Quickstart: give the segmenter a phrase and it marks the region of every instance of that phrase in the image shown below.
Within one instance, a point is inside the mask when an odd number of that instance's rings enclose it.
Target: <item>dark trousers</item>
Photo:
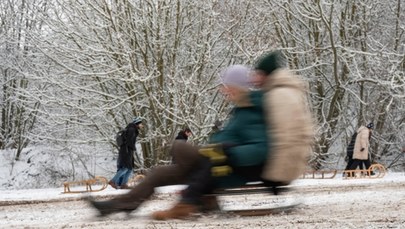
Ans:
[[[211,194],[215,187],[214,180],[211,174],[212,165],[209,158],[203,158],[193,171],[191,171],[190,175],[185,183],[189,186],[184,190],[183,189],[182,195],[181,202],[196,205],[201,204],[201,197],[206,194]]]
[[[353,159],[349,160],[348,164],[345,170],[356,170],[358,166],[361,169],[365,168],[367,171],[370,168],[371,164],[371,163],[369,159],[366,160]],[[355,176],[353,175],[355,174],[351,173],[346,175],[350,176]],[[364,164],[364,168],[363,166]]]
[[[116,197],[112,200],[119,203],[125,203],[126,208],[130,208],[130,205],[137,206],[141,203],[149,198],[154,192],[155,187],[171,185],[182,184],[186,183],[189,177],[192,177],[192,173],[198,168],[200,164],[204,164],[206,161],[205,157],[201,156],[198,151],[198,148],[184,142],[179,141],[175,141],[170,152],[176,157],[176,164],[155,167],[147,174],[142,182],[133,188],[127,193]]]
[[[346,167],[345,170],[351,170],[349,169],[353,167],[354,159],[349,159]],[[365,163],[361,163],[357,165],[354,169],[358,168],[356,167],[359,166],[359,169],[363,169],[363,164]]]
[[[218,187],[217,182],[212,175],[211,172],[212,165],[208,158],[205,158],[196,168],[192,173],[187,181],[188,186],[182,193],[182,197],[181,202],[185,203],[194,204],[201,204],[201,196],[212,193],[214,189]],[[261,176],[263,168],[263,165],[256,165],[258,166],[233,167],[233,174],[239,176],[244,180],[248,182],[251,181],[262,181]]]
[[[366,160],[352,159],[352,162],[349,167],[349,162],[348,165],[347,170],[353,170],[357,169],[358,166],[361,169],[363,169],[363,164],[365,167],[365,169],[369,169],[369,168],[371,165],[371,163],[369,159]]]

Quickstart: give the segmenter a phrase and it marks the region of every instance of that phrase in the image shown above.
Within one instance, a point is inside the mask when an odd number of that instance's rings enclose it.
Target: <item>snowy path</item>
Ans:
[[[299,196],[304,202],[298,210],[288,214],[273,215],[262,217],[238,217],[221,214],[201,216],[192,220],[175,220],[164,222],[149,220],[148,215],[153,211],[170,206],[176,199],[176,195],[171,192],[160,192],[153,200],[148,202],[128,218],[123,215],[117,214],[101,221],[94,218],[95,212],[83,201],[79,199],[83,196],[74,195],[70,197],[59,194],[53,197],[53,193],[60,193],[60,190],[47,190],[25,195],[19,193],[14,195],[9,191],[0,191],[1,196],[0,202],[8,206],[0,206],[0,228],[247,228],[251,229],[256,228],[405,228],[405,174],[388,175],[382,179],[370,180],[366,179],[358,180],[343,180],[338,178],[331,180],[299,180],[294,186],[293,195]],[[221,201],[225,207],[230,208],[237,206],[245,207],[251,204],[259,207],[272,202],[275,197],[262,195],[241,196],[222,197]],[[118,191],[110,189],[97,194],[103,196],[117,194]],[[14,205],[10,203],[24,200],[27,204]],[[43,195],[49,196],[45,199]]]

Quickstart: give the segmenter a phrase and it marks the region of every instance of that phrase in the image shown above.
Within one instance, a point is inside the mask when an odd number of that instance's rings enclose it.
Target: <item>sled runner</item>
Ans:
[[[234,207],[232,205],[232,210],[223,206],[219,206],[222,212],[242,216],[259,216],[283,213],[288,213],[292,211],[301,204],[295,195],[291,195],[292,188],[285,185],[281,185],[273,183],[266,183],[262,181],[255,182],[250,182],[238,187],[216,189],[211,196],[224,197],[230,197],[238,195],[245,195],[245,204],[246,200],[252,197],[253,201],[251,207],[246,208],[238,206]],[[259,208],[258,205],[262,205]]]
[[[309,171],[305,171],[305,172],[302,176],[302,178],[321,179],[333,179],[336,175],[338,171],[339,170],[313,170]]]
[[[282,193],[287,192],[291,189],[284,186],[279,187],[275,187],[267,186],[262,183],[257,182],[253,184],[247,184],[243,186],[235,188],[219,189],[215,191],[212,195],[219,196],[247,195],[262,194],[272,198],[272,203],[266,204],[268,206],[256,207],[252,206],[252,207],[244,209],[239,208],[235,209],[227,209],[221,208],[221,212],[242,216],[261,216],[273,214],[289,213],[296,209],[301,203],[295,199],[296,198],[288,195],[279,195]],[[288,198],[294,198],[294,201],[287,203],[284,201]],[[262,201],[263,199],[259,197],[258,200]]]
[[[295,204],[291,204],[282,206],[278,206],[265,208],[249,209],[235,210],[226,210],[226,212],[233,214],[235,214],[241,216],[263,216],[268,215],[285,213],[289,213],[295,210],[301,204],[297,203]]]
[[[90,179],[79,181],[63,182],[64,188],[64,192],[62,193],[79,193],[92,192],[96,192],[104,190],[108,186],[108,182],[107,178],[99,176],[97,176],[92,179]],[[85,188],[85,190],[83,190],[83,185]]]

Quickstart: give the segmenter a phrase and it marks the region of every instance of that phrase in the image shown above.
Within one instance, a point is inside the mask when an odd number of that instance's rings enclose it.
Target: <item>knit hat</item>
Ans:
[[[250,69],[245,66],[241,65],[232,65],[224,70],[221,74],[221,83],[225,85],[241,87],[242,88],[249,88],[251,85],[249,79],[249,75]]]
[[[372,122],[370,123],[366,126],[368,129],[373,129],[374,128],[374,124]]]
[[[132,123],[137,124],[142,123],[142,119],[138,117],[137,117],[133,118],[133,119]]]
[[[275,70],[279,68],[283,67],[284,63],[284,58],[281,52],[281,51],[276,50],[278,51],[274,51],[262,56],[257,62],[254,68],[256,70],[260,70],[264,72],[267,76],[269,75]]]

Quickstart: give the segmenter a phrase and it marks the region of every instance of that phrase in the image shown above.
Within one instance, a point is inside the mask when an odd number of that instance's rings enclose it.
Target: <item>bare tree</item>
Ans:
[[[40,101],[35,99],[33,95],[42,87],[32,79],[44,73],[41,64],[44,60],[35,48],[31,37],[41,32],[42,22],[39,18],[39,14],[43,12],[46,8],[46,1],[37,0],[33,1],[17,0],[11,0],[0,2],[0,67],[1,77],[0,79],[2,91],[0,98],[0,112],[1,116],[0,133],[0,149],[9,148],[16,148],[15,160],[18,160],[22,149],[27,146],[30,141],[29,135],[33,132],[37,119],[38,109],[40,105]]]
[[[154,0],[137,1],[133,0],[65,0],[37,1],[11,0],[1,3],[1,50],[0,69],[2,77],[0,148],[12,146],[19,152],[29,141],[59,144],[94,144],[95,148],[114,146],[114,134],[136,116],[142,117],[147,127],[141,139],[146,165],[150,166],[168,158],[167,148],[180,128],[186,125],[193,130],[195,144],[205,143],[215,120],[226,118],[228,106],[216,91],[217,76],[222,68],[234,63],[252,65],[257,57],[270,50],[282,49],[287,57],[289,66],[308,82],[312,109],[317,122],[317,136],[311,165],[316,168],[337,165],[352,134],[359,126],[372,121],[376,124],[372,144],[372,159],[376,161],[396,156],[400,143],[404,142],[405,86],[404,27],[403,0],[381,2],[369,0],[309,1],[302,0],[216,1]]]

